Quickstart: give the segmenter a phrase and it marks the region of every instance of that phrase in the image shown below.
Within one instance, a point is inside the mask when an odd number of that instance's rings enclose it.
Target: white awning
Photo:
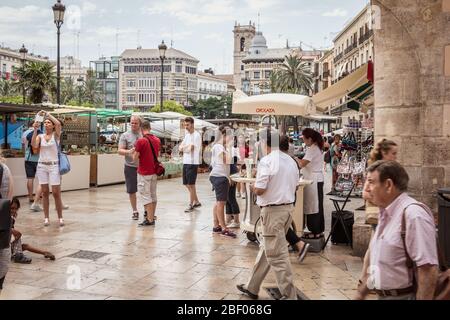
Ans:
[[[319,111],[326,111],[329,106],[341,98],[368,82],[367,76],[368,70],[368,64],[365,64],[358,69],[341,80],[337,82],[328,88],[316,94],[312,98],[316,106]]]
[[[233,96],[232,114],[239,114],[268,115],[305,116],[312,115],[316,113],[314,104],[311,98],[303,95],[287,94],[276,93],[274,94],[266,94],[247,97],[242,91],[237,91]]]

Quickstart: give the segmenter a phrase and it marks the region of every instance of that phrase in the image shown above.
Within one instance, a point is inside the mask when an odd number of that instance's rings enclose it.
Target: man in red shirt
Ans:
[[[151,134],[151,126],[149,121],[143,121],[141,128],[143,137],[137,140],[135,146],[135,152],[133,156],[135,160],[139,159],[138,171],[138,190],[145,209],[148,214],[144,219],[143,223],[139,226],[155,226],[155,214],[157,202],[157,196],[156,191],[157,183],[156,166],[155,157],[158,157],[160,150],[160,139]]]

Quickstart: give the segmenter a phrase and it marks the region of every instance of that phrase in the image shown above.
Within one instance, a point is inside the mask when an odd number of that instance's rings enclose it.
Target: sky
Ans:
[[[120,55],[125,49],[134,49],[139,45],[146,49],[155,48],[164,40],[168,45],[185,52],[200,60],[199,70],[213,68],[217,74],[232,73],[233,53],[233,28],[236,21],[242,25],[252,21],[258,22],[259,12],[259,28],[266,38],[269,48],[285,47],[288,39],[290,46],[298,46],[302,41],[304,49],[323,49],[331,47],[334,36],[367,4],[368,0],[195,0],[135,0],[131,1],[105,0],[61,0],[67,9],[65,22],[61,30],[61,56],[71,55],[80,58],[84,66],[89,66],[89,62],[104,56]],[[56,28],[53,22],[53,13],[51,9],[56,0],[0,0],[0,44],[17,50],[23,43],[30,52],[56,59]]]

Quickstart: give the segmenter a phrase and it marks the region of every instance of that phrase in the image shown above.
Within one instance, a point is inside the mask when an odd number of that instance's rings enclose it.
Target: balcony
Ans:
[[[373,30],[369,30],[369,31],[364,34],[365,35],[360,36],[359,41],[359,45],[361,45],[366,41],[370,39],[373,35],[374,34]]]
[[[330,75],[330,71],[328,70],[324,70],[326,71],[323,71],[322,77],[324,80],[328,78]]]
[[[354,43],[350,45],[350,46],[346,48],[344,52],[345,54],[346,55],[352,51],[357,48],[357,42],[354,42]]]
[[[340,61],[343,57],[343,55],[345,54],[341,53],[339,54],[334,58],[334,62],[335,64]]]
[[[210,89],[200,88],[199,91],[201,93],[209,94],[214,95],[226,95],[227,93],[227,92],[219,90],[214,90]]]

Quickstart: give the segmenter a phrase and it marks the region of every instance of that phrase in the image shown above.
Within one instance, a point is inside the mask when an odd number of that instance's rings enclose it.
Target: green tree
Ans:
[[[15,88],[18,90],[22,90],[23,87],[29,95],[30,101],[35,104],[42,103],[45,94],[51,93],[55,87],[55,82],[56,78],[53,65],[47,62],[29,62],[16,70],[19,80],[14,83]]]
[[[6,80],[0,79],[0,96],[6,97],[14,95],[18,93],[17,90],[13,84],[14,83],[10,80]]]
[[[299,57],[292,55],[285,57],[285,61],[277,72],[276,87],[280,92],[298,94],[308,95],[312,87],[313,80],[312,79],[312,75],[310,71],[310,68],[306,62],[302,61]]]
[[[190,116],[192,115],[192,113],[188,111],[180,104],[175,101],[164,101],[163,104],[163,112],[175,112]],[[161,111],[160,104],[157,104],[150,110],[151,112],[160,113]]]
[[[61,86],[61,103],[63,104],[67,104],[67,102],[77,97],[77,91],[78,89],[74,82],[72,78],[67,78],[62,81]]]
[[[83,94],[83,102],[87,102],[95,106],[96,107],[101,107],[103,103],[103,92],[104,94],[103,88],[100,82],[99,82],[93,77],[88,76],[86,81],[84,83],[82,88]]]

